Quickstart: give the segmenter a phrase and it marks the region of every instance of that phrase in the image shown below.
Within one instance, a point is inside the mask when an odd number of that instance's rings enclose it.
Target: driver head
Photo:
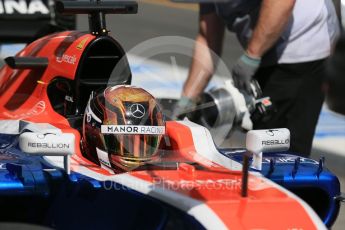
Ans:
[[[158,148],[162,138],[165,133],[165,121],[161,110],[155,98],[145,90],[136,87],[124,85],[109,87],[98,93],[92,93],[85,111],[83,123],[83,153],[87,158],[96,163],[115,169],[120,169],[128,171],[153,160],[158,156]]]

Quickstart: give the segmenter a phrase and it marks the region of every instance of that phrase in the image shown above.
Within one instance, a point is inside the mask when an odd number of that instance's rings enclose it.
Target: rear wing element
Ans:
[[[109,31],[106,29],[106,25],[105,14],[136,14],[138,10],[138,5],[136,1],[105,1],[103,2],[99,0],[95,1],[91,0],[90,2],[76,1],[58,1],[56,4],[56,8],[57,12],[65,14],[89,14],[89,21],[90,33],[97,36],[102,35],[107,35]]]

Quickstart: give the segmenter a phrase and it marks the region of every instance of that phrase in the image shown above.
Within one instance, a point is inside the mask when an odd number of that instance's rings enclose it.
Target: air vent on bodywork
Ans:
[[[104,88],[108,85],[126,84],[130,84],[131,80],[131,74],[129,66],[122,47],[113,39],[107,36],[101,36],[95,40],[86,48],[79,65],[76,76],[76,93],[75,97],[77,105],[76,106],[76,113],[83,113],[86,104],[91,92],[100,89]],[[118,65],[124,65],[120,68],[124,70],[119,76],[114,76],[110,77],[114,69]]]

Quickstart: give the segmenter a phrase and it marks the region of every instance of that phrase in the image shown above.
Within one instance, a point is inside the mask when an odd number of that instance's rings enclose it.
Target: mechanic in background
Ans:
[[[327,63],[327,77],[325,87],[326,85],[326,102],[328,106],[332,111],[345,115],[345,34],[343,33],[336,45],[333,53],[331,57]]]
[[[245,51],[234,66],[232,72],[235,86],[250,93],[250,82],[253,78],[257,79],[263,91],[264,96],[269,96],[274,104],[277,111],[269,121],[254,125],[254,129],[273,128],[288,128],[291,132],[291,150],[305,156],[310,154],[314,134],[324,97],[321,87],[324,77],[324,64],[339,33],[338,21],[332,0],[231,0],[225,3],[217,3],[211,1],[207,3],[200,3],[199,32],[196,38],[196,44],[193,55],[198,57],[198,61],[193,58],[188,77],[184,85],[182,96],[173,114],[180,114],[195,104],[212,76],[217,64],[212,58],[210,49],[220,56],[226,27],[236,34]]]

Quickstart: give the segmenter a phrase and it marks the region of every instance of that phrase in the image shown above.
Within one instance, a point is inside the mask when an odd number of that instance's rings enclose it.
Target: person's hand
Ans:
[[[195,108],[197,104],[196,100],[194,100],[185,96],[182,96],[178,102],[176,104],[172,113],[171,119],[173,120],[182,119],[182,118],[187,116],[188,113],[192,112]]]
[[[251,81],[254,75],[260,66],[261,60],[260,58],[254,58],[245,53],[239,58],[237,62],[234,66],[232,70],[232,75],[235,87],[236,87],[240,90],[244,90],[250,94],[252,93],[251,85]]]

